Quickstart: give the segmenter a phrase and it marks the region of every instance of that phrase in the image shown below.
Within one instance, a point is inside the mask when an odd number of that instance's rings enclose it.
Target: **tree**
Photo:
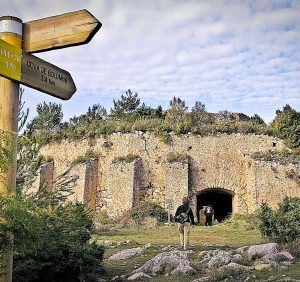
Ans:
[[[178,98],[174,97],[173,98],[170,102],[169,109],[169,111],[171,111],[179,113],[183,113],[187,111],[188,109],[188,107],[186,105],[184,100],[181,100],[181,98],[177,97]]]
[[[13,147],[12,136],[8,133],[1,130],[0,131],[0,173],[6,172],[9,168],[10,164],[12,163],[13,153]],[[1,178],[0,179],[1,182]]]
[[[199,101],[196,101],[194,107],[192,107],[192,109],[191,113],[193,121],[193,125],[195,126],[197,131],[201,131],[202,130],[198,127],[201,127],[205,125],[212,124],[214,120],[214,118],[213,114],[207,112],[205,106],[205,104]]]
[[[257,114],[254,114],[254,115],[250,117],[250,120],[253,124],[258,125],[266,125],[266,124],[262,118]]]
[[[79,127],[86,125],[90,125],[92,121],[99,121],[105,119],[107,115],[107,111],[106,111],[105,107],[98,103],[93,105],[87,109],[89,110],[84,114],[79,116],[75,116],[69,120],[69,125]],[[63,123],[64,124],[61,124],[60,128],[67,128],[67,124]]]
[[[33,120],[28,124],[27,128],[30,134],[31,133],[35,133],[43,131],[51,131],[59,129],[59,126],[63,118],[62,106],[59,104],[53,103],[51,102],[48,104],[45,102],[37,104],[37,116],[33,118]]]
[[[13,237],[14,260],[13,275],[13,281],[96,281],[101,270],[100,265],[104,251],[102,246],[90,242],[91,237],[92,215],[81,203],[68,202],[68,197],[72,192],[71,190],[76,179],[68,175],[73,165],[67,171],[55,178],[55,191],[49,191],[42,184],[37,192],[25,193],[32,183],[42,162],[39,156],[39,146],[35,146],[34,138],[24,133],[18,138],[18,143],[17,192],[7,197],[0,196],[0,277],[4,266],[3,256],[11,247],[11,242],[5,234],[10,233]],[[7,169],[10,162],[9,157],[5,157],[10,150],[2,150],[2,145],[6,145],[7,140],[4,134],[0,134],[0,171]],[[21,106],[19,121],[21,125],[26,123],[28,109],[23,113],[24,103],[20,102]]]
[[[286,197],[278,206],[277,210],[272,210],[266,202],[262,204],[258,214],[260,221],[259,227],[260,231],[263,236],[276,241],[280,243],[290,243],[296,241],[300,242],[300,197],[292,198]]]
[[[194,107],[192,107],[192,112],[195,113],[201,113],[206,112],[205,104],[199,101],[196,101]]]
[[[287,106],[284,106],[282,112],[281,110],[277,110],[275,119],[273,120],[271,124],[271,128],[273,131],[275,136],[282,139],[286,141],[286,144],[292,148],[300,148],[300,112],[297,111],[288,105],[286,105]]]
[[[106,109],[101,105],[98,102],[97,104],[93,104],[92,107],[89,107],[86,116],[88,121],[99,120],[101,120],[105,118],[107,114],[107,113]]]
[[[186,105],[184,100],[182,100],[178,97],[173,97],[173,98],[170,102],[169,110],[167,112],[165,120],[170,126],[173,131],[177,134],[184,134],[190,131],[191,123],[192,121],[190,117],[186,112],[189,109]]]
[[[41,157],[39,156],[40,146],[36,142],[34,137],[31,138],[25,133],[18,136],[17,141],[17,161],[16,184],[16,192],[21,193],[28,189],[34,181],[38,175],[38,171],[41,165]],[[22,97],[25,90],[21,89],[19,99],[19,117],[18,121],[19,125],[19,133],[23,128],[27,121],[29,113],[29,108],[24,109],[25,102],[22,101]]]
[[[124,95],[121,95],[121,99],[117,100],[113,100],[114,107],[111,110],[111,114],[115,116],[125,115],[130,114],[137,112],[138,108],[140,104],[140,100],[138,96],[138,93],[133,94],[133,93],[129,88]]]

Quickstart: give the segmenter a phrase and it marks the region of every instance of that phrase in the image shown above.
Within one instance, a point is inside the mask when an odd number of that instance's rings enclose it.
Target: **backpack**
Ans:
[[[180,214],[176,217],[179,223],[184,224],[184,223],[189,221],[189,217],[188,214],[190,210],[190,208],[186,211],[188,212],[182,213]]]

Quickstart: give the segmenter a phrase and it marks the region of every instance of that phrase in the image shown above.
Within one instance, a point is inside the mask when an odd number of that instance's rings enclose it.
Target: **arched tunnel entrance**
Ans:
[[[198,220],[201,218],[199,217],[200,211],[203,207],[208,205],[209,203],[214,209],[215,215],[215,219],[216,219],[220,222],[224,220],[228,215],[232,213],[232,207],[233,197],[235,195],[231,192],[223,189],[217,188],[210,188],[200,192],[197,195],[197,214]]]

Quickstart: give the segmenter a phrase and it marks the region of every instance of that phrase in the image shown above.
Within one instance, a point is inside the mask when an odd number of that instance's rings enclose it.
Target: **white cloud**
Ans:
[[[85,8],[95,15],[104,25],[88,45],[42,53],[37,55],[71,72],[77,85],[78,91],[71,100],[62,103],[68,117],[83,112],[91,104],[97,102],[110,106],[112,98],[117,98],[129,88],[138,91],[143,100],[155,106],[159,104],[168,105],[168,101],[173,95],[183,97],[191,106],[197,99],[205,102],[208,109],[216,111],[226,108],[232,111],[236,110],[250,114],[256,112],[269,121],[274,117],[276,109],[287,103],[300,110],[300,48],[300,8],[299,1],[214,1],[144,0],[140,1],[128,0],[121,1],[111,0],[70,1],[54,0],[50,2],[33,0],[0,1],[1,13],[19,16],[25,21]],[[27,88],[26,99],[30,106],[34,106],[38,101],[55,99]]]

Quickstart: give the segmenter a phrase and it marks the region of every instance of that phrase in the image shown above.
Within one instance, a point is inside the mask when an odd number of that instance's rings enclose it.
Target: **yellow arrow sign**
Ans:
[[[0,76],[2,76],[43,92],[61,99],[66,100],[70,99],[76,91],[76,87],[70,73],[56,66],[26,52],[21,49],[10,44],[0,39]]]
[[[68,47],[88,43],[93,37],[97,31],[101,28],[102,24],[90,13],[86,9],[78,11],[36,20],[24,23],[23,36],[23,49],[28,52],[32,53]]]
[[[10,44],[2,40],[0,40],[0,75],[13,80],[20,81],[21,75],[21,59],[22,51],[21,49]]]

